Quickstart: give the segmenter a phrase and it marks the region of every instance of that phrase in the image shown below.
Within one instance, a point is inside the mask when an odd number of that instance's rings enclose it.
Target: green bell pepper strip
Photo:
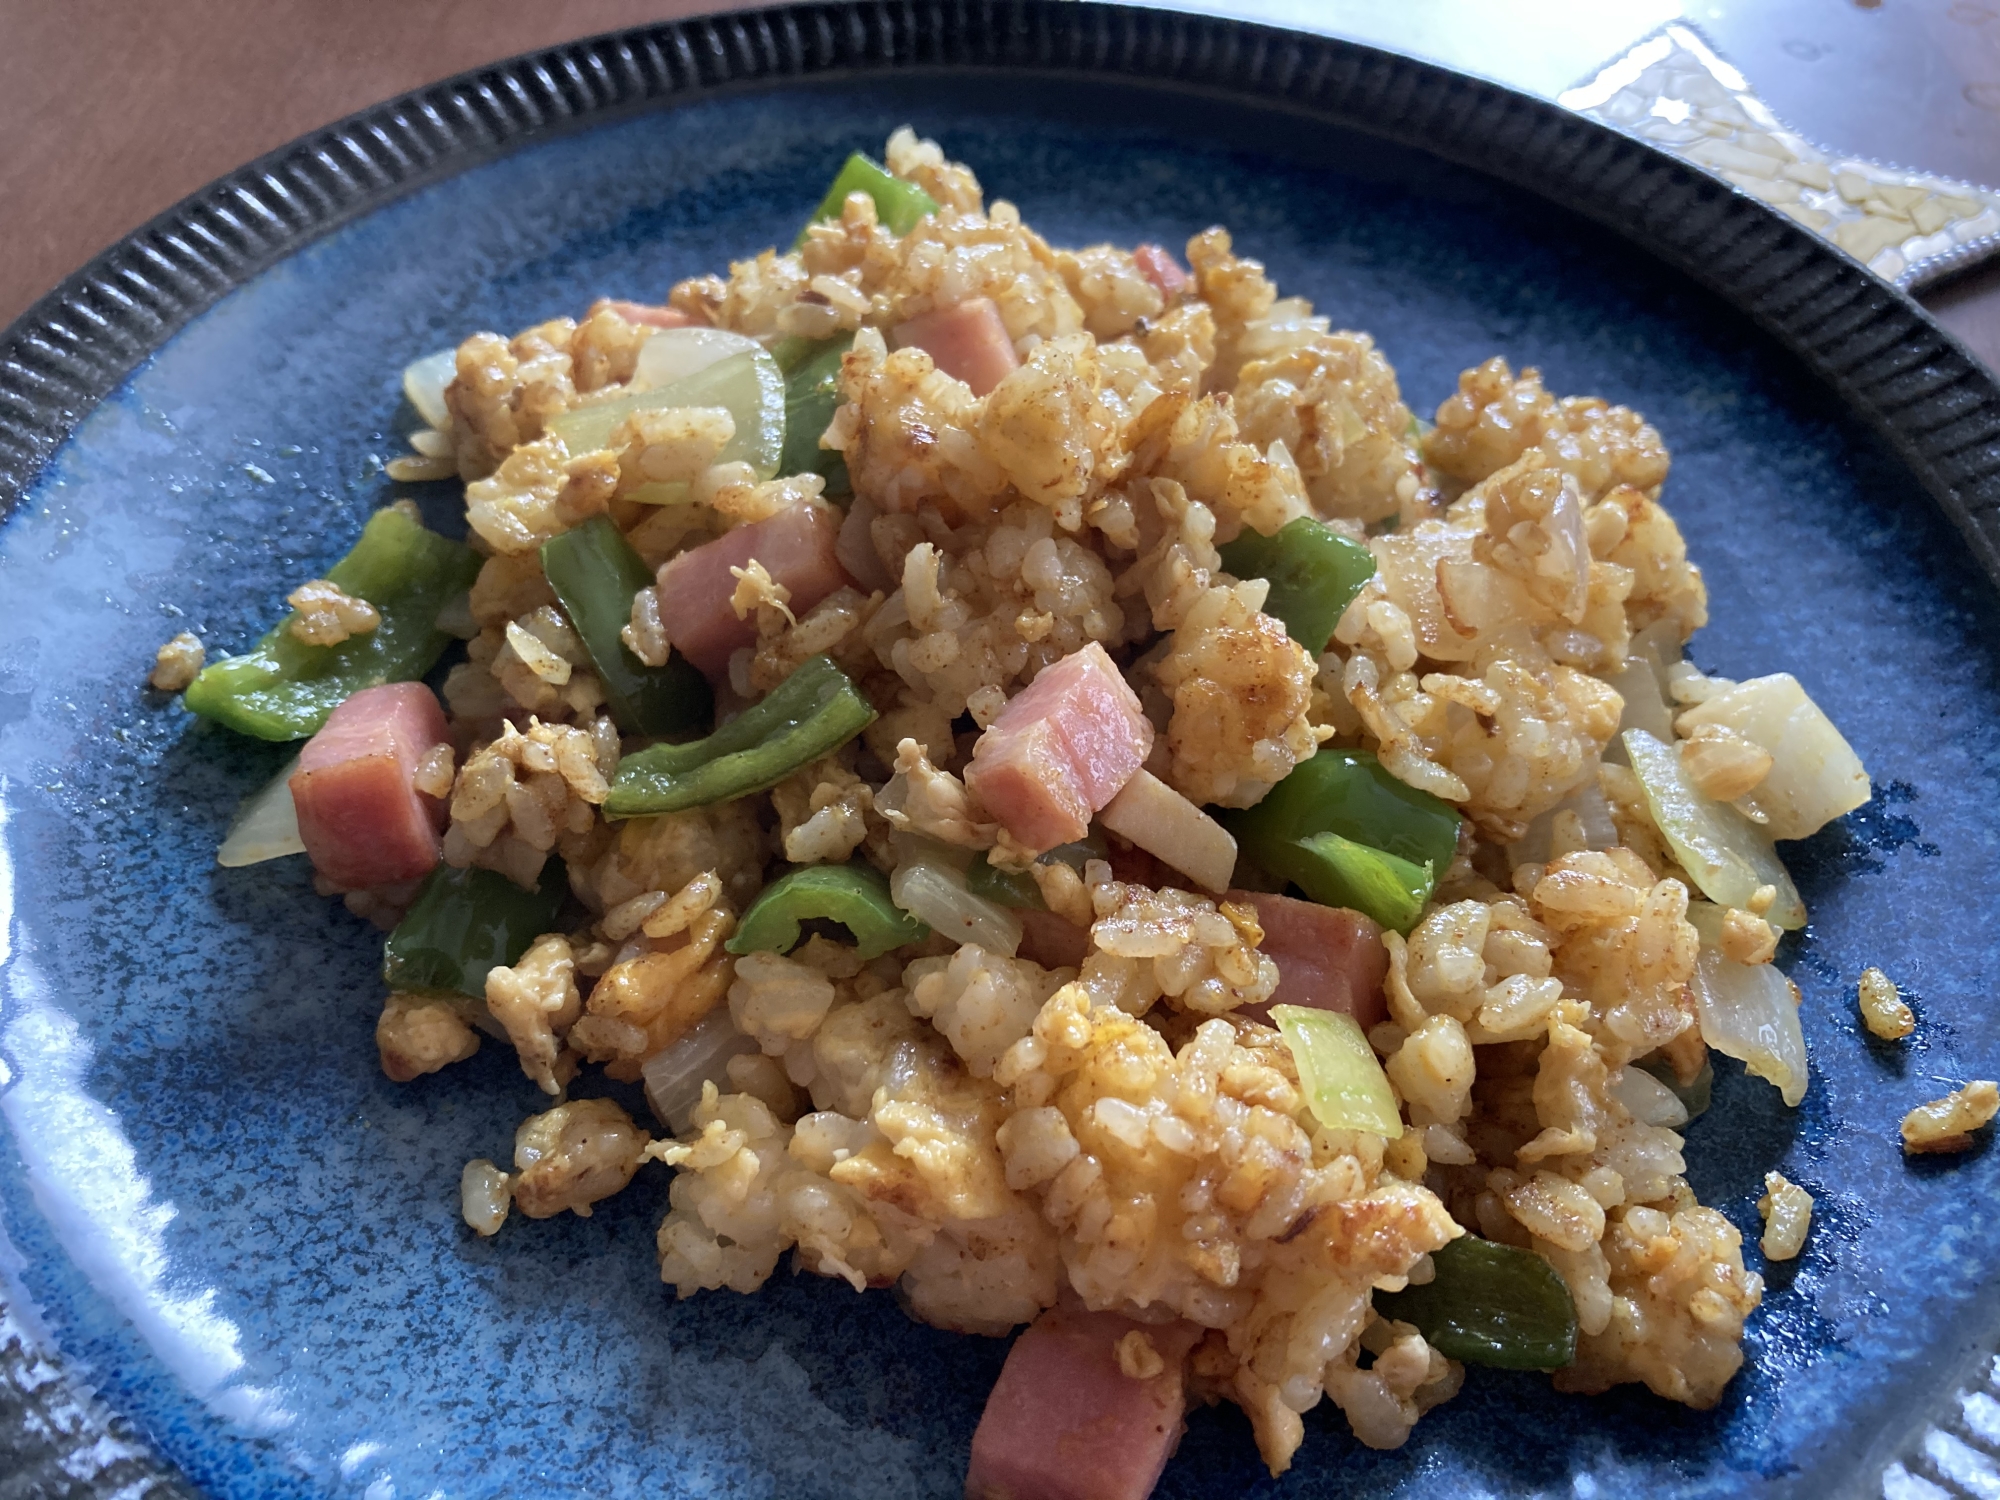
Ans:
[[[1375,755],[1362,749],[1323,749],[1288,775],[1255,808],[1222,814],[1224,822],[1250,858],[1272,874],[1300,886],[1314,901],[1360,909],[1386,925],[1406,932],[1456,853],[1460,815],[1449,803],[1404,784],[1383,769]]]
[[[851,485],[843,453],[819,447],[819,441],[842,401],[839,381],[842,358],[852,343],[851,333],[818,345],[788,368],[780,361],[786,380],[785,439],[778,472],[782,475],[818,473],[826,479],[826,493],[833,496],[851,494]]]
[[[705,726],[713,716],[713,696],[707,680],[676,651],[662,668],[647,667],[626,647],[620,633],[630,618],[633,596],[654,583],[653,575],[614,523],[601,514],[543,544],[540,554],[544,574],[590,656],[616,722],[626,732],[649,736],[677,734]]]
[[[1271,582],[1265,612],[1281,620],[1289,636],[1316,656],[1324,651],[1344,611],[1378,569],[1371,550],[1314,519],[1301,516],[1268,538],[1246,528],[1237,538],[1219,549],[1224,568],[1240,579],[1263,578]]]
[[[919,186],[895,177],[867,156],[858,152],[851,154],[833,180],[813,217],[795,240],[794,249],[803,244],[811,224],[840,218],[847,196],[857,191],[866,193],[875,203],[879,222],[900,238],[927,216],[937,212],[939,205]]]
[[[765,698],[703,740],[688,743],[656,745],[621,759],[603,810],[611,819],[650,815],[720,802],[771,787],[795,770],[852,739],[876,717],[874,709],[828,656],[813,656]]]
[[[1002,906],[1019,909],[1047,910],[1046,904],[1032,876],[1027,873],[1002,870],[992,865],[984,853],[976,853],[965,872],[966,888],[969,894]]]
[[[839,922],[854,938],[858,956],[865,961],[929,935],[929,927],[894,905],[887,880],[871,867],[863,864],[809,866],[792,870],[766,886],[746,910],[734,934],[723,944],[728,951],[739,955],[759,951],[786,953],[799,942],[802,922],[817,919]]]
[[[1532,1252],[1467,1235],[1434,1252],[1435,1280],[1397,1293],[1377,1293],[1373,1306],[1382,1316],[1414,1324],[1433,1347],[1450,1359],[1517,1370],[1551,1370],[1571,1364],[1575,1357],[1577,1329],[1574,1302],[1559,1273],[1546,1261]]]
[[[1383,768],[1374,753],[1365,750],[1329,747],[1301,763],[1254,807],[1224,818],[1254,843],[1297,839],[1329,831],[1416,864],[1430,863],[1440,873],[1456,855],[1460,815],[1452,805],[1402,782]]]
[[[1437,872],[1429,862],[1419,865],[1328,831],[1294,842],[1284,854],[1283,868],[1269,867],[1301,887],[1314,902],[1363,912],[1384,927],[1406,935],[1415,924],[1436,881]]]
[[[452,638],[437,626],[438,614],[452,598],[470,587],[481,561],[469,548],[433,533],[402,510],[392,507],[375,512],[348,554],[326,571],[326,578],[348,594],[374,604],[381,618],[377,628],[333,646],[309,646],[289,633],[295,612],[267,631],[250,651],[209,664],[184,692],[185,707],[247,735],[270,741],[296,740],[315,734],[335,707],[356,691],[388,682],[420,679],[436,661]]]
[[[504,876],[486,869],[460,869],[441,864],[427,878],[412,906],[385,943],[383,973],[391,991],[453,991],[484,999],[486,977],[491,968],[515,964],[536,938],[554,930],[568,887],[564,866],[553,857],[543,868],[537,890],[526,892]]]

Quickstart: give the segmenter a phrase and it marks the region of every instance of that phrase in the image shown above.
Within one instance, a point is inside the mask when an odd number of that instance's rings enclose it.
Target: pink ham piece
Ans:
[[[842,516],[833,507],[802,501],[762,520],[734,528],[719,538],[674,557],[660,568],[656,579],[661,623],[673,646],[712,681],[726,678],[732,653],[757,641],[755,615],[739,620],[729,602],[739,582],[730,570],[758,560],[774,580],[788,589],[790,608],[800,616],[849,582],[835,554]]]
[[[1189,277],[1170,252],[1157,244],[1143,244],[1136,247],[1134,257],[1141,274],[1157,288],[1170,304],[1188,284]]]
[[[689,314],[673,307],[615,299],[605,299],[605,305],[629,322],[665,329],[694,326],[701,326],[696,318]]]
[[[1020,364],[996,304],[989,298],[975,298],[954,306],[937,309],[904,322],[893,331],[896,348],[920,348],[930,355],[937,368],[970,386],[975,396],[985,396]]]
[[[1058,1307],[1044,1312],[1014,1342],[974,1435],[965,1491],[968,1500],[1145,1500],[1152,1492],[1183,1431],[1185,1358],[1203,1331],[1187,1321],[1147,1326],[1117,1314],[1075,1311]],[[1144,1333],[1164,1367],[1148,1380],[1124,1374],[1117,1353],[1119,1341],[1136,1330]]]
[[[413,781],[420,760],[449,737],[444,715],[431,689],[419,683],[402,682],[363,689],[344,699],[300,753],[299,769],[288,779],[302,840],[316,870],[330,882],[348,891],[420,879],[438,864],[445,804],[416,790]]]
[[[1139,770],[1152,746],[1154,733],[1135,694],[1099,643],[1093,642],[1043,670],[1028,687],[1009,701],[978,741],[964,780],[989,813],[1021,844],[1037,853],[1085,837],[1092,815],[1107,804]]]
[[[1278,987],[1266,1004],[1238,1009],[1236,1014],[1267,1021],[1269,1006],[1281,1004],[1340,1011],[1350,1014],[1366,1030],[1386,1017],[1384,988],[1389,961],[1380,926],[1362,913],[1273,894],[1230,891],[1225,899],[1251,903],[1265,932],[1261,950],[1276,962],[1280,975]]]

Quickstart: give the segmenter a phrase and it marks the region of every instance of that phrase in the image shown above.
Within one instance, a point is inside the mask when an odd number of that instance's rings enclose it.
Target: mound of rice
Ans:
[[[621,747],[598,684],[533,555],[541,540],[608,513],[650,564],[821,494],[817,475],[757,482],[698,420],[626,422],[606,450],[571,454],[546,426],[555,415],[620,392],[650,331],[612,305],[459,347],[447,435],[485,564],[471,598],[475,636],[447,688],[458,752],[444,855],[528,882],[559,852],[589,917],[490,977],[485,1015],[395,994],[380,1026],[385,1069],[406,1078],[469,1056],[484,1024],[557,1104],[523,1124],[511,1171],[474,1162],[464,1182],[467,1220],[491,1234],[508,1213],[584,1212],[654,1158],[676,1169],[657,1244],[661,1276],[680,1293],[757,1290],[782,1262],[863,1288],[894,1286],[911,1315],[944,1328],[999,1335],[1061,1300],[1199,1324],[1195,1391],[1243,1407],[1273,1474],[1288,1467],[1323,1396],[1368,1446],[1394,1448],[1465,1373],[1372,1299],[1432,1277],[1431,1255],[1466,1231],[1541,1255],[1573,1294],[1581,1343],[1558,1386],[1590,1393],[1627,1381],[1698,1408],[1719,1400],[1762,1292],[1734,1228],[1684,1181],[1680,1102],[1654,1075],[1692,1084],[1707,1062],[1689,878],[1616,747],[1643,646],[1669,665],[1707,614],[1702,580],[1660,498],[1668,451],[1638,414],[1590,397],[1558,398],[1498,358],[1465,373],[1428,423],[1414,419],[1383,350],[1280,292],[1219,228],[1187,243],[1188,285],[1171,296],[1128,249],[1055,249],[932,144],[899,130],[886,162],[942,208],[898,237],[858,193],[800,244],[673,287],[674,310],[760,340],[854,334],[825,446],[843,455],[853,488],[840,542],[851,585],[801,613],[750,568],[736,602],[759,634],[730,664],[729,690],[754,699],[810,656],[830,653],[880,713],[864,736],[764,793],[702,809],[612,824],[600,808]],[[1400,1140],[1318,1123],[1288,1045],[1260,1015],[1280,978],[1250,908],[1189,888],[1154,860],[1035,867],[1050,910],[1088,933],[1070,964],[1044,967],[1014,942],[929,939],[866,961],[840,940],[733,958],[721,943],[780,866],[863,859],[888,876],[945,851],[1008,849],[963,779],[976,733],[1044,669],[1095,642],[1113,654],[1158,734],[1147,769],[1195,804],[1247,808],[1323,745],[1357,746],[1464,814],[1459,856],[1407,938],[1389,933],[1388,1018],[1368,1034],[1409,1126]],[[1227,574],[1218,547],[1309,515],[1366,544],[1379,567],[1316,659],[1265,608],[1267,585]],[[995,304],[1020,366],[982,397],[888,333],[910,318],[984,297]],[[608,1100],[567,1097],[584,1066],[637,1081],[698,1043],[708,1068],[658,1140]],[[1732,786],[1746,753],[1719,731],[1689,742],[1689,773]],[[1730,964],[1768,963],[1775,934],[1756,909],[1729,911]],[[627,639],[646,660],[666,660],[657,598],[641,592]],[[1663,716],[1716,690],[1690,669],[1648,707]],[[682,505],[636,503],[638,485],[686,482]]]

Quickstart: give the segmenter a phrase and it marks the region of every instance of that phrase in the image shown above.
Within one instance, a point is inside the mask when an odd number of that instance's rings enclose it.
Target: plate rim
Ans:
[[[199,189],[92,257],[0,332],[0,525],[10,518],[84,419],[171,338],[237,287],[346,223],[479,164],[559,134],[748,87],[886,74],[967,70],[1077,74],[1217,95],[1383,137],[1525,190],[1604,226],[1752,317],[1890,447],[1962,534],[1988,579],[2000,587],[2000,381],[1909,295],[1762,202],[1632,136],[1505,85],[1351,40],[1229,18],[1090,0],[809,0],[604,32],[474,68],[365,108],[266,153]],[[80,1380],[0,1306],[0,1391],[32,1412]],[[117,1467],[117,1487],[136,1493],[192,1495],[192,1483],[155,1447],[149,1466],[136,1455]],[[20,1348],[47,1362],[32,1389],[10,1374]],[[108,1475],[72,1478],[76,1494],[102,1493]],[[56,1424],[79,1451],[101,1434]],[[1896,1450],[1912,1436],[1882,1434]]]
[[[538,138],[733,88],[815,77],[961,68],[1083,73],[1216,92],[1382,136],[1527,190],[1607,227],[1749,314],[1884,439],[1964,536],[1987,577],[2000,587],[2000,380],[1908,294],[1766,204],[1636,138],[1505,85],[1353,41],[1230,18],[1087,0],[809,0],[605,32],[466,71],[373,105],[277,148],[198,190],[94,256],[0,332],[0,521],[13,511],[78,424],[167,339],[245,280],[357,216]]]

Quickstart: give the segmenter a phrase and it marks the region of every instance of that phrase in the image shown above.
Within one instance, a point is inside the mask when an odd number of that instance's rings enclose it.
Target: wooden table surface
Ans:
[[[198,0],[0,0],[0,327],[107,244],[213,178],[290,139],[381,99],[483,63],[590,33],[732,7],[723,0]],[[1677,11],[1702,28],[1791,126],[1828,147],[2000,185],[2000,0],[1591,0],[1596,24],[1609,12],[1630,19],[1633,36]],[[1569,8],[1556,0],[1402,0],[1393,25],[1445,52],[1474,4],[1489,35],[1494,13],[1518,12],[1523,57]],[[1989,365],[2000,369],[2000,266],[1991,265],[1924,299]],[[1381,0],[1223,0],[1212,8],[1293,18],[1380,40],[1388,11],[1362,9]],[[1477,69],[1481,57],[1441,58]]]

